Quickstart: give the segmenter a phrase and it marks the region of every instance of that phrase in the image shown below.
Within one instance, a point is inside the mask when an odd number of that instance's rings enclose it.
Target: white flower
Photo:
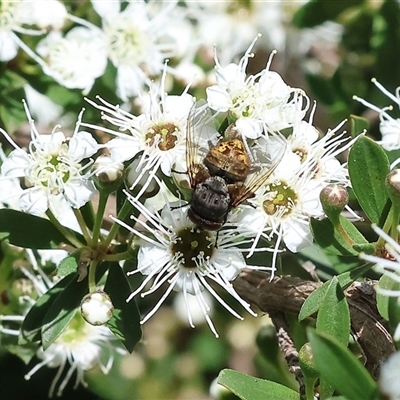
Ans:
[[[394,108],[391,106],[380,108],[376,106],[357,96],[353,96],[354,100],[358,101],[367,107],[379,113],[380,121],[380,130],[382,137],[382,141],[377,141],[384,149],[389,151],[393,150],[400,149],[400,118],[394,118],[386,112]],[[400,108],[400,87],[397,88],[395,95],[386,90],[376,79],[372,79],[372,81],[378,89],[379,89]]]
[[[2,1],[0,9],[0,61],[8,61],[12,59],[17,55],[18,49],[21,45],[26,51],[26,47],[14,32],[16,32],[31,35],[39,35],[43,33],[42,31],[29,30],[21,26],[25,23],[24,18],[26,14],[26,9],[29,5],[30,2],[26,1]]]
[[[216,67],[215,71],[217,84],[207,88],[207,101],[211,109],[221,112],[227,112],[236,122],[236,126],[244,136],[253,139],[259,137],[265,129],[270,132],[274,132],[292,126],[298,116],[298,108],[304,114],[308,105],[308,99],[303,109],[303,92],[299,89],[292,88],[286,84],[278,73],[269,70],[272,59],[272,54],[265,69],[255,75],[246,76],[246,70],[249,58],[253,57],[251,51],[258,37],[256,37],[251,44],[238,64],[231,63],[225,67],[221,66],[215,54]]]
[[[1,172],[4,178],[22,178],[25,188],[19,198],[20,208],[24,211],[40,216],[49,209],[56,212],[56,202],[60,197],[72,207],[79,208],[91,199],[95,191],[93,183],[85,178],[84,172],[85,166],[81,162],[94,154],[100,147],[89,133],[79,130],[82,112],[79,116],[76,128],[71,138],[67,138],[62,131],[57,131],[59,126],[55,127],[50,135],[39,134],[24,102],[26,112],[31,128],[31,139],[28,152],[18,147],[4,130],[0,130],[6,138],[15,148],[3,163],[1,167]]]
[[[274,48],[280,51],[284,50],[286,34],[285,22],[286,12],[282,2],[270,2],[262,1],[240,2],[234,0],[220,1],[201,0],[197,1],[186,1],[191,16],[195,19],[198,32],[198,36],[206,50],[216,44],[219,49],[219,58],[223,64],[231,62],[235,56],[244,52],[248,46],[248,43],[260,32],[263,36],[260,45],[264,48]]]
[[[151,86],[149,104],[142,104],[145,112],[138,116],[133,115],[119,107],[110,104],[98,97],[102,104],[98,104],[87,100],[91,104],[102,111],[102,118],[118,127],[120,132],[85,123],[83,126],[105,131],[117,137],[109,141],[106,145],[114,162],[121,162],[132,159],[138,152],[143,152],[136,168],[138,176],[132,187],[138,182],[145,172],[151,171],[152,176],[160,168],[164,174],[171,177],[171,170],[174,163],[185,159],[187,119],[195,100],[186,90],[180,95],[167,95],[164,90],[165,70],[159,87]]]
[[[245,250],[235,247],[247,242],[239,237],[236,229],[225,229],[218,232],[218,248],[216,245],[216,233],[200,230],[189,219],[187,215],[188,206],[181,203],[170,204],[166,198],[166,204],[161,213],[152,213],[144,206],[134,198],[128,197],[132,204],[141,212],[147,223],[141,219],[132,218],[147,231],[149,235],[140,230],[128,226],[121,221],[115,220],[141,238],[137,270],[130,272],[135,273],[139,272],[146,276],[142,284],[130,295],[128,301],[141,292],[142,297],[157,291],[165,282],[169,285],[157,303],[140,323],[145,323],[158,309],[168,296],[172,290],[182,292],[186,303],[187,318],[191,327],[194,327],[188,296],[195,296],[203,315],[214,335],[219,337],[209,315],[210,306],[202,291],[207,291],[235,317],[242,319],[217,293],[209,283],[213,282],[220,286],[240,303],[250,314],[255,315],[248,304],[237,294],[230,282],[235,278],[242,269],[247,267],[242,254]],[[256,269],[270,270],[270,267],[252,267]],[[152,282],[150,289],[144,292],[148,282]]]
[[[67,367],[67,373],[59,385],[56,393],[59,397],[75,372],[76,374],[74,389],[80,384],[87,386],[84,377],[84,372],[98,366],[104,374],[108,373],[113,363],[114,359],[112,343],[116,338],[106,326],[94,326],[85,322],[79,313],[77,313],[65,331],[45,350],[41,347],[38,350],[36,355],[41,361],[25,375],[25,379],[30,379],[34,373],[44,366],[51,368],[58,368],[58,372],[52,382],[49,392],[51,398],[62,374]],[[108,353],[107,363],[104,365],[101,359],[105,349]]]
[[[285,172],[283,166],[256,195],[256,196],[248,201],[257,209],[250,211],[248,217],[243,220],[247,228],[258,232],[253,248],[257,245],[258,237],[262,236],[269,240],[275,235],[277,236],[276,248],[278,248],[282,239],[289,251],[296,252],[312,244],[312,237],[309,225],[309,217],[319,217],[323,215],[322,207],[319,201],[320,185],[313,183],[309,174],[298,175],[299,167],[297,158],[291,153],[287,153],[280,163],[286,166]]]
[[[324,214],[319,197],[321,191],[327,184],[335,182],[344,186],[349,186],[349,182],[347,168],[338,161],[335,157],[354,143],[341,135],[333,136],[336,131],[343,126],[344,121],[334,129],[328,132],[324,137],[317,141],[318,135],[314,127],[308,122],[298,121],[293,128],[292,134],[284,141],[277,136],[262,137],[258,139],[257,147],[267,149],[271,154],[271,159],[276,159],[283,149],[284,154],[270,178],[254,197],[249,201],[256,209],[245,214],[241,223],[247,229],[257,232],[254,249],[260,236],[270,240],[277,235],[276,250],[282,240],[290,251],[297,252],[313,243],[309,223],[310,218],[322,218]],[[345,146],[339,147],[345,142]]]
[[[20,13],[20,18],[23,23],[31,25],[35,25],[42,29],[50,29],[58,30],[62,29],[67,18],[67,11],[63,2],[56,0],[36,1],[22,0],[23,6]]]
[[[167,27],[175,23],[174,19],[170,14],[177,2],[167,2],[155,15],[151,15],[150,10],[156,2],[145,2],[140,0],[129,3],[125,9],[121,11],[119,2],[106,2],[92,1],[92,5],[102,18],[104,38],[107,44],[108,56],[117,69],[117,95],[125,101],[130,97],[136,96],[144,84],[151,85],[150,77],[158,76],[163,69],[166,58],[174,56],[177,52],[177,44],[173,38],[169,36]]]
[[[59,32],[50,32],[43,40],[38,43],[37,52],[43,59],[40,58],[32,52],[29,53],[42,68],[44,73],[50,76],[60,84],[68,88],[74,88],[81,89],[88,93],[94,83],[95,79],[104,73],[107,63],[107,51],[102,32],[97,28],[78,27],[72,29],[64,36]]]
[[[19,180],[15,178],[3,179],[0,174],[0,182],[1,180],[0,189],[0,208],[6,208],[6,207],[15,209],[19,209],[19,197],[22,193],[23,189],[20,186]],[[6,160],[6,156],[1,145],[0,146],[0,158],[1,164]]]
[[[386,399],[391,400],[400,400],[400,382],[399,378],[400,370],[400,352],[398,351],[389,356],[389,357],[381,366],[379,378],[379,384],[381,391],[385,396]]]
[[[386,252],[383,251],[381,257],[360,253],[360,258],[375,264],[375,269],[388,277],[394,281],[400,284],[400,244],[376,225],[372,225],[372,227],[377,234],[386,242],[385,245]],[[377,292],[385,296],[398,297],[398,304],[400,304],[400,290],[385,289],[377,285],[375,288]],[[395,341],[400,341],[400,323],[396,329],[393,336]],[[400,232],[400,227],[397,227],[397,231]]]
[[[86,371],[98,366],[104,374],[108,373],[114,361],[115,351],[125,355],[125,351],[120,348],[116,348],[116,338],[106,326],[94,326],[85,322],[78,311],[63,332],[45,351],[41,345],[36,352],[36,356],[42,361],[37,364],[25,375],[25,379],[29,379],[40,369],[44,366],[58,369],[49,389],[49,397],[52,397],[57,387],[57,396],[61,396],[64,389],[76,372],[75,389],[80,384],[87,386],[83,376]],[[23,268],[22,272],[31,281],[39,296],[43,295],[47,290],[53,286],[54,282],[48,278],[38,265],[32,251],[28,251],[29,258],[32,262],[34,273]],[[24,316],[20,315],[0,315],[0,332],[4,334],[16,336],[20,335],[19,329],[12,329],[3,326],[9,324],[22,323]],[[34,305],[34,300],[28,296],[19,299],[27,302],[29,306]],[[30,308],[25,308],[24,315],[28,312]],[[63,378],[60,384],[60,378],[64,374]],[[106,358],[106,364],[102,362]]]

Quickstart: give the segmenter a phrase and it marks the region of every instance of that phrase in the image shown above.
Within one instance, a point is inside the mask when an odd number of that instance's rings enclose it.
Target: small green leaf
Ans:
[[[397,296],[389,296],[382,294],[378,291],[376,295],[377,304],[378,310],[382,317],[389,321],[390,329],[391,333],[393,333],[400,322],[400,309],[398,305],[398,300]],[[379,281],[379,287],[383,289],[397,291],[400,289],[400,284],[387,275],[383,275]]]
[[[61,261],[57,267],[57,276],[62,277],[66,276],[72,273],[77,272],[78,267],[78,263],[77,256],[68,256]]]
[[[374,254],[375,252],[375,247],[373,244],[369,243],[364,243],[366,244],[355,244],[353,245],[353,249],[358,253]]]
[[[43,320],[43,325],[41,330],[42,340],[42,344],[44,349],[48,348],[65,330],[72,319],[81,303],[82,299],[88,291],[88,279],[87,275],[82,281],[78,281],[78,274],[70,274],[64,279],[69,278],[71,279],[70,283],[65,287],[50,306]],[[110,262],[103,262],[97,266],[96,273],[96,282],[98,282],[110,265]]]
[[[339,215],[339,224],[335,227],[328,218],[322,219],[324,220],[311,219],[310,225],[313,236],[316,242],[327,252],[341,256],[356,256],[360,253],[354,247],[358,248],[371,245],[369,243],[353,224],[344,217]]]
[[[327,281],[318,288],[312,292],[310,296],[305,300],[299,313],[298,319],[300,321],[310,316],[318,311],[322,302],[326,295],[326,292],[331,281]],[[349,271],[347,271],[337,276],[338,283],[343,291],[348,287],[358,278],[363,275],[371,269],[371,265],[368,263],[360,266]]]
[[[389,172],[389,161],[387,156],[383,149],[375,142],[371,139],[361,135],[349,151],[348,166],[350,178],[355,195],[361,207],[371,221],[381,227],[386,218],[390,203],[385,183],[385,179]]]
[[[355,115],[350,115],[351,129],[351,135],[354,139],[356,137],[363,132],[369,129],[369,121],[365,118]]]
[[[40,331],[42,327],[44,318],[49,309],[63,290],[70,284],[74,276],[70,275],[60,280],[51,288],[39,298],[29,311],[24,320],[21,327],[21,336],[19,342],[21,344],[27,343],[40,340]]]
[[[30,343],[22,345],[18,344],[10,344],[4,341],[5,334],[1,339],[1,343],[2,347],[6,349],[9,352],[15,355],[21,359],[26,365],[29,364],[29,363],[36,354],[38,347],[39,347],[37,343]]]
[[[244,400],[263,400],[267,399],[282,400],[299,400],[299,393],[287,387],[271,381],[265,380],[244,374],[228,369],[223,369],[218,376],[218,383],[224,386],[241,399]]]
[[[11,244],[25,248],[42,249],[49,249],[54,248],[55,245],[62,243],[69,243],[59,231],[54,226],[49,220],[11,209],[0,209],[0,232],[5,234]]]
[[[321,375],[336,391],[352,400],[367,400],[378,399],[378,389],[377,384],[360,362],[346,347],[330,336],[322,333],[319,333],[312,329],[309,329],[308,336],[312,349],[314,362]]]
[[[13,279],[14,266],[14,262],[20,258],[21,258],[21,251],[17,251],[14,247],[9,245],[4,241],[0,241],[0,293],[3,293],[9,286],[12,283]]]
[[[350,329],[350,315],[348,305],[339,284],[337,277],[334,277],[330,280],[319,308],[316,324],[316,328],[318,332],[322,332],[330,335],[338,340],[342,344],[347,345],[349,339]],[[322,376],[320,379],[320,390],[321,398],[325,399],[333,394],[334,390],[327,380]]]
[[[350,329],[350,317],[349,308],[346,299],[340,286],[337,277],[334,276],[330,281],[325,292],[325,295],[319,308],[316,324],[316,328],[318,332],[323,332],[334,337],[342,344],[347,345],[349,339]]]
[[[25,96],[24,85],[28,82],[21,75],[13,71],[9,68],[2,68],[0,75],[0,93],[2,94],[0,104],[0,120],[1,126],[5,128],[6,131],[10,133],[16,131],[26,120],[26,114],[23,105],[22,100]]]
[[[121,341],[128,351],[132,352],[136,344],[141,339],[142,333],[140,323],[140,316],[134,299],[127,303],[126,300],[131,292],[131,289],[128,281],[126,275],[118,263],[112,263],[110,267],[104,290],[110,297],[114,307],[113,317],[108,321],[107,325],[111,330]]]
[[[41,330],[43,350],[45,350],[62,334],[73,318],[80,304],[83,297],[88,291],[88,286],[86,280],[79,282],[75,273],[71,282],[59,295],[51,305],[46,314],[43,320],[43,325]]]
[[[389,296],[383,295],[377,291],[376,295],[377,307],[380,314],[384,319],[388,321],[389,319]],[[382,275],[379,281],[379,287],[383,288],[384,289],[392,290],[396,287],[396,282],[392,279],[386,275]]]

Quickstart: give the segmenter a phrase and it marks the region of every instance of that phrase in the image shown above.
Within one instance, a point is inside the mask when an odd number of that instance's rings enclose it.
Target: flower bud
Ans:
[[[120,185],[123,178],[124,170],[124,165],[120,163],[113,162],[110,156],[104,155],[100,155],[96,160],[92,167],[92,171],[94,174],[94,181],[97,189],[107,193],[111,193],[118,189]]]
[[[395,205],[400,205],[400,169],[393,169],[387,176],[385,181],[389,196],[392,201]]]
[[[343,210],[343,209],[347,204],[349,200],[349,196],[346,188],[340,185],[336,184],[329,184],[321,191],[320,195],[320,199],[323,209],[325,213],[329,218],[333,217],[337,217]]]
[[[299,361],[301,369],[304,375],[307,379],[314,380],[318,378],[320,374],[316,368],[314,363],[312,351],[310,343],[309,344],[308,342],[303,345],[299,351]]]
[[[125,185],[128,192],[135,196],[137,196],[142,190],[144,186],[145,188],[142,194],[147,198],[153,197],[157,194],[159,190],[159,186],[155,180],[150,176],[150,171],[146,170],[143,170],[143,167],[139,167],[140,157],[134,159],[130,165],[126,168],[125,175]]]
[[[85,321],[92,325],[98,326],[99,325],[103,325],[108,322],[111,318],[113,314],[114,307],[109,296],[105,292],[101,291],[91,293],[87,294],[82,300],[81,305],[81,314]]]

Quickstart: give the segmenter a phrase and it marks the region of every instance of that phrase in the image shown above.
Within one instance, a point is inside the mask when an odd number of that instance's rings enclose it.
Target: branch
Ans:
[[[385,327],[385,322],[377,310],[375,294],[373,287],[374,281],[361,282],[354,282],[345,292],[350,311],[352,333],[359,344],[365,356],[365,366],[374,378],[378,376],[380,364],[391,354],[395,351],[392,337]],[[289,312],[298,314],[306,298],[317,288],[323,284],[319,282],[309,281],[296,277],[286,276],[276,277],[270,283],[268,274],[255,271],[243,270],[233,283],[234,287],[240,296],[250,303],[257,306],[261,311],[271,314],[278,312]]]

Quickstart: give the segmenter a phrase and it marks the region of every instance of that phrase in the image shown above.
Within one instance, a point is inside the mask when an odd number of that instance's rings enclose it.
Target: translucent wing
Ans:
[[[186,158],[187,170],[190,181],[190,185],[193,189],[197,184],[205,179],[205,175],[208,175],[208,171],[203,164],[204,159],[209,150],[210,144],[217,139],[218,133],[215,128],[213,116],[207,104],[204,100],[200,100],[193,105],[188,116],[186,132]]]
[[[270,177],[281,161],[286,151],[286,140],[282,137],[281,149],[276,155],[275,153],[274,159],[271,164],[267,167],[262,167],[259,171],[249,175],[243,185],[238,188],[236,192],[233,196],[232,207],[236,207],[246,200],[254,196],[255,192],[263,186],[267,181]]]

